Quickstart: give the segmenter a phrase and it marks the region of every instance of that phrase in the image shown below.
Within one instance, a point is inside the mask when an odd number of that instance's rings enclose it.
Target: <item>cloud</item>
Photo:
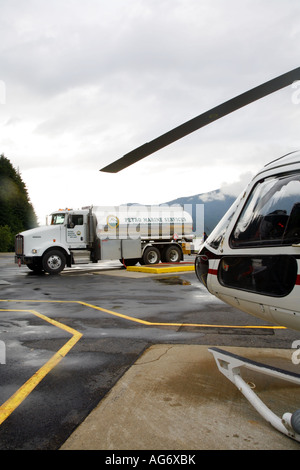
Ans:
[[[255,172],[268,161],[299,147],[299,105],[292,102],[292,89],[288,88],[249,106],[175,143],[116,175],[99,174],[99,169],[138,146],[232,97],[299,65],[300,29],[298,22],[300,7],[298,0],[289,0],[288,6],[281,0],[266,1],[256,0],[202,0],[111,0],[107,2],[96,0],[55,0],[51,2],[11,0],[0,4],[1,43],[0,48],[1,72],[0,79],[5,85],[6,98],[4,105],[0,103],[0,152],[5,154],[26,178],[27,186],[33,205],[48,206],[50,190],[57,199],[77,202],[80,192],[90,200],[97,196],[97,205],[110,198],[122,202],[134,201],[143,203],[162,202],[183,195],[196,194],[235,184],[242,174]]]
[[[243,190],[245,190],[248,185],[252,179],[255,175],[251,172],[247,172],[240,175],[239,180],[228,183],[223,183],[220,188],[220,194],[226,195],[233,196],[237,197]]]

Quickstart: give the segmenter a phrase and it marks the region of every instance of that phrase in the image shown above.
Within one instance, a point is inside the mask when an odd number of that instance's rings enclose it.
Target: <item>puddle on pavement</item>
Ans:
[[[192,284],[188,281],[177,276],[171,276],[169,277],[158,278],[154,280],[157,282],[159,282],[163,284],[170,285],[190,285]]]

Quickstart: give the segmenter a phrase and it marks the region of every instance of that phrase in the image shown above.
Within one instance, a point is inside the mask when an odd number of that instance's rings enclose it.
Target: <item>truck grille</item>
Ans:
[[[15,239],[15,254],[18,255],[23,255],[23,236],[21,235],[17,235]]]

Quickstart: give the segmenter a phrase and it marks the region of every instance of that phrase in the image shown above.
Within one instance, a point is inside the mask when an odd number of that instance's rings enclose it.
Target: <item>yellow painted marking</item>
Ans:
[[[41,381],[67,354],[83,335],[70,327],[48,317],[34,310],[22,309],[0,309],[0,311],[28,312],[55,326],[64,330],[71,334],[72,338],[61,348],[26,382],[0,407],[0,426],[7,418],[23,401],[34,389]],[[210,324],[188,323],[152,322],[113,311],[81,301],[45,300],[28,300],[0,299],[0,302],[47,303],[74,303],[124,319],[130,321],[142,324],[146,326],[163,326],[213,328],[254,329],[287,329],[281,326],[233,325],[220,325]]]
[[[224,328],[252,328],[275,329],[282,329],[285,327],[277,326],[264,326],[232,325],[213,325],[209,324],[187,323],[173,323],[167,322],[169,323],[157,322],[151,322],[119,313],[90,304],[78,300],[78,303],[97,310],[102,311],[121,318],[131,321],[143,324],[149,326],[172,326],[183,327],[181,326],[190,327],[201,327]]]
[[[126,267],[127,271],[137,272],[152,273],[157,274],[164,273],[179,272],[190,271],[194,271],[194,265],[190,266],[181,266],[173,267],[175,266],[160,267],[140,266],[130,266]]]
[[[33,390],[49,372],[53,369],[78,341],[81,338],[82,334],[70,327],[48,317],[34,310],[0,309],[0,311],[27,312],[31,313],[45,321],[57,327],[66,331],[72,335],[72,338],[61,348],[30,378],[0,407],[0,426],[7,418],[23,401]]]
[[[22,309],[0,309],[0,311],[27,312],[31,313],[45,321],[70,333],[73,337],[58,351],[25,383],[0,407],[0,425],[22,402],[51,370],[61,361],[82,336],[82,334],[70,327],[48,317],[34,310]],[[281,326],[237,325],[222,325],[210,324],[188,323],[152,322],[116,312],[81,301],[45,300],[28,300],[0,299],[0,302],[47,303],[74,303],[130,321],[142,324],[146,326],[196,327],[203,328],[216,328],[251,329],[287,329]]]

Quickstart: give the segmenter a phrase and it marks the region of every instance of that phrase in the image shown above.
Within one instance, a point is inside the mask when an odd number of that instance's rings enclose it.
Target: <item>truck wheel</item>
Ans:
[[[65,256],[61,251],[57,250],[51,250],[45,254],[43,258],[43,267],[46,272],[50,274],[57,274],[61,272],[64,268],[66,263],[66,258]]]
[[[155,264],[159,263],[160,259],[160,254],[159,250],[156,247],[150,246],[145,249],[145,250],[142,258],[145,265],[150,264]]]
[[[166,262],[174,262],[172,263],[178,262],[180,261],[182,257],[180,248],[177,246],[169,246],[166,250],[164,256],[164,258]]]

